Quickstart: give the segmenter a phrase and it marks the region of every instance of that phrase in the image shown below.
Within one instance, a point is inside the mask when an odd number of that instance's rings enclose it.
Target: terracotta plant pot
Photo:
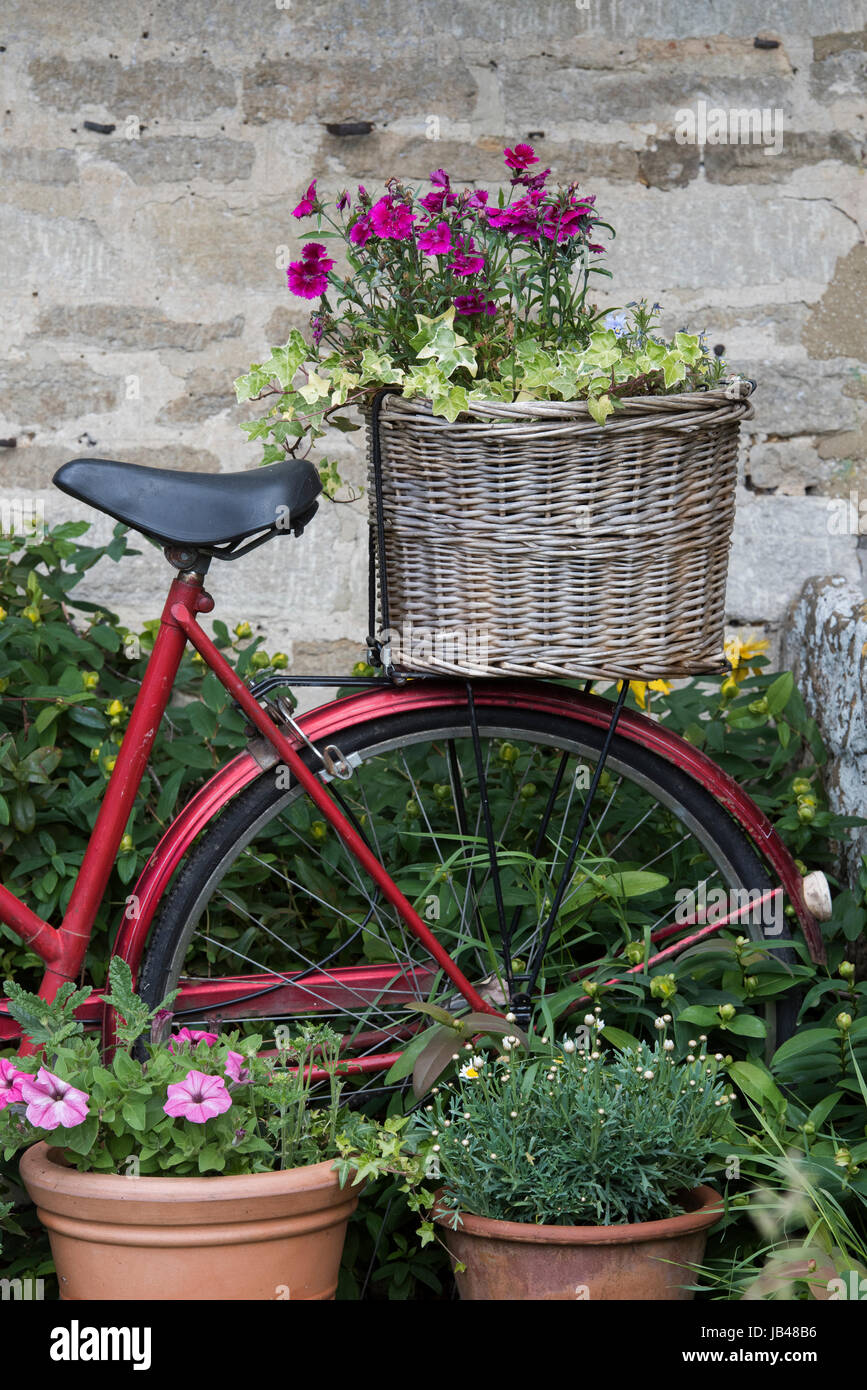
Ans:
[[[694,1294],[683,1286],[695,1280],[687,1266],[702,1261],[708,1232],[722,1215],[722,1199],[713,1189],[701,1185],[684,1198],[685,1213],[658,1221],[597,1227],[540,1225],[495,1220],[462,1213],[463,1224],[456,1231],[447,1225],[446,1215],[438,1215],[451,1256],[467,1268],[455,1275],[460,1297],[471,1300],[689,1300]]]
[[[49,1235],[63,1300],[326,1300],[334,1298],[347,1223],[358,1202],[359,1187],[341,1189],[330,1160],[305,1167],[252,1175],[200,1177],[148,1176],[133,1178],[124,1175],[80,1172],[67,1165],[60,1151],[40,1142],[25,1152],[20,1163],[21,1176]]]

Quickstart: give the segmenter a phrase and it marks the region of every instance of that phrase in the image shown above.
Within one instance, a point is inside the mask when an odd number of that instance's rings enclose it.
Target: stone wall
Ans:
[[[298,193],[314,175],[327,195],[360,179],[374,189],[391,171],[419,181],[441,164],[463,180],[500,181],[502,144],[529,139],[556,173],[578,178],[619,230],[611,255],[618,304],[644,294],[664,303],[666,328],[705,329],[735,368],[761,383],[746,445],[729,604],[732,622],[777,632],[788,604],[810,576],[832,573],[860,586],[857,526],[828,511],[828,498],[867,495],[864,279],[864,15],[858,0],[577,0],[176,0],[172,3],[6,0],[1,50],[3,351],[0,497],[43,500],[48,525],[83,511],[49,488],[52,471],[68,457],[87,454],[197,470],[253,467],[257,455],[240,434],[231,380],[306,317],[287,293],[282,265],[299,225],[288,216]],[[280,540],[214,580],[219,612],[265,623],[269,650],[288,649],[296,669],[339,669],[356,656],[365,631],[366,560],[363,504],[325,508],[300,543]],[[677,112],[707,107],[783,112],[783,145],[679,143]],[[113,571],[107,561],[88,583],[133,625],[156,613],[165,565],[148,552]],[[360,479],[360,460],[343,444],[347,475]]]

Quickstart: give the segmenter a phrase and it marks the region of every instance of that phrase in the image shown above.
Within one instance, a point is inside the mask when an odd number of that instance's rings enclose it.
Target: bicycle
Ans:
[[[320,480],[311,462],[290,459],[253,472],[193,475],[96,459],[75,459],[57,471],[57,487],[159,543],[174,570],[160,627],[66,912],[56,928],[0,885],[0,917],[46,964],[40,994],[51,1000],[63,982],[79,978],[92,926],[187,643],[196,650],[249,720],[250,740],[175,816],[139,875],[112,949],[129,963],[144,998],[152,1005],[176,988],[175,1023],[262,1030],[268,1048],[286,1021],[327,1020],[341,1032],[345,1071],[363,1088],[375,1088],[431,1021],[419,1005],[508,1016],[526,1028],[539,1001],[568,1014],[589,998],[588,975],[617,988],[729,925],[772,948],[783,969],[793,956],[781,903],[788,896],[815,961],[824,958],[821,938],[796,865],[769,821],[731,777],[673,731],[626,707],[627,681],[613,702],[571,685],[505,678],[461,681],[396,674],[376,640],[367,639],[383,674],[330,678],[271,675],[248,686],[197,622],[215,606],[203,583],[213,560],[234,561],[275,536],[301,535],[319,507]],[[280,690],[296,684],[337,686],[339,697],[297,718]],[[790,993],[766,1003],[770,1049],[794,1027],[796,1004]],[[114,1020],[96,990],[79,1014],[112,1044]],[[700,905],[708,883],[723,888],[726,909],[711,913]],[[0,1003],[0,1042],[18,1038],[15,1023]],[[630,941],[643,943],[642,959],[623,958]],[[766,929],[769,903],[779,927]],[[686,915],[673,904],[698,903]]]

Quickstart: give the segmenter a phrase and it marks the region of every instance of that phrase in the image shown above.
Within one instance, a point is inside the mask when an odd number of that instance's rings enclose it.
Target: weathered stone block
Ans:
[[[173,400],[158,413],[156,420],[159,425],[183,425],[200,422],[235,405],[236,401],[231,379],[225,372],[201,368],[193,371],[186,377],[184,394]]]
[[[266,60],[244,73],[243,107],[246,120],[254,125],[284,120],[338,123],[345,121],[390,121],[427,112],[446,114],[457,120],[473,107],[477,85],[469,69],[460,61],[431,62],[408,51],[399,63],[384,63],[375,49],[367,59],[349,60],[329,55],[302,66],[287,60]]]
[[[807,132],[786,130],[784,125],[782,147],[777,153],[771,145],[767,154],[764,146],[752,144],[706,145],[704,149],[704,166],[708,181],[727,184],[772,182],[790,178],[794,170],[824,161],[861,165],[864,155],[864,141],[843,131]]]
[[[843,393],[848,380],[846,367],[816,362],[785,362],[781,364],[765,361],[732,364],[744,375],[757,381],[758,389],[754,396],[755,420],[750,425],[750,429],[779,435],[814,434],[850,429],[856,420],[854,402]]]
[[[699,175],[701,156],[698,147],[680,144],[673,140],[660,140],[638,154],[638,175],[640,182],[648,186],[664,189],[682,187]]]
[[[121,397],[121,386],[117,377],[98,373],[83,363],[57,362],[47,366],[21,362],[0,365],[0,399],[5,418],[19,426],[37,425],[52,426],[58,422],[92,414],[104,414],[118,407]]]
[[[99,157],[110,160],[131,177],[135,183],[181,182],[201,178],[216,183],[226,183],[249,178],[256,154],[252,144],[220,136],[207,138],[187,137],[150,138],[142,135],[139,139],[117,139],[105,142],[96,152]]]
[[[75,182],[78,176],[77,162],[74,154],[71,150],[8,146],[0,149],[0,178],[4,185],[18,181],[42,184],[67,184]]]
[[[149,60],[127,68],[112,60],[87,58],[75,59],[53,56],[33,59],[29,67],[33,93],[39,103],[66,112],[78,114],[83,107],[98,106],[117,119],[132,115],[145,124],[157,118],[164,120],[196,120],[236,104],[235,81],[230,72],[218,70],[208,58],[190,56],[183,61]]]
[[[754,489],[771,490],[783,495],[801,496],[824,485],[833,473],[833,466],[819,458],[813,441],[805,438],[756,444],[749,451],[747,474],[750,484]]]
[[[780,622],[792,595],[798,593],[808,579],[831,572],[841,575],[854,584],[861,583],[856,535],[831,535],[828,504],[823,498],[758,496],[742,490],[739,494],[727,591],[726,610],[733,622]]]
[[[867,82],[867,36],[862,28],[854,32],[840,32],[813,37],[813,62],[810,68],[810,88],[814,99],[821,101],[831,101],[843,98],[863,98]]]
[[[860,241],[838,261],[832,278],[821,300],[814,308],[803,334],[803,342],[811,356],[819,358],[850,357],[862,362],[867,362],[867,317],[864,310],[865,289],[867,289],[867,247]]]
[[[35,331],[41,337],[70,339],[116,351],[147,351],[167,348],[198,353],[211,343],[228,338],[238,338],[243,330],[244,319],[242,315],[212,323],[176,322],[148,308],[110,304],[69,305],[60,304],[41,310]]]

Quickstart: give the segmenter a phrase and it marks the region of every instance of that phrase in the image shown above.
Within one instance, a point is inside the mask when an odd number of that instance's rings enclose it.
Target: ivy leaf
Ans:
[[[290,386],[299,368],[309,355],[310,349],[300,332],[295,328],[284,346],[272,348],[271,357],[262,366],[262,370],[268,373],[268,379],[275,378],[285,391]]]
[[[249,373],[234,380],[234,387],[237,401],[241,403],[257,397],[263,390],[269,386],[271,379],[271,374],[258,364],[253,364]]]
[[[312,405],[319,400],[330,397],[331,387],[330,380],[314,371],[310,371],[307,384],[298,388],[298,392],[308,404]]]
[[[587,403],[588,411],[592,417],[598,424],[603,425],[610,414],[615,410],[608,394],[604,394],[597,397],[589,396]]]

